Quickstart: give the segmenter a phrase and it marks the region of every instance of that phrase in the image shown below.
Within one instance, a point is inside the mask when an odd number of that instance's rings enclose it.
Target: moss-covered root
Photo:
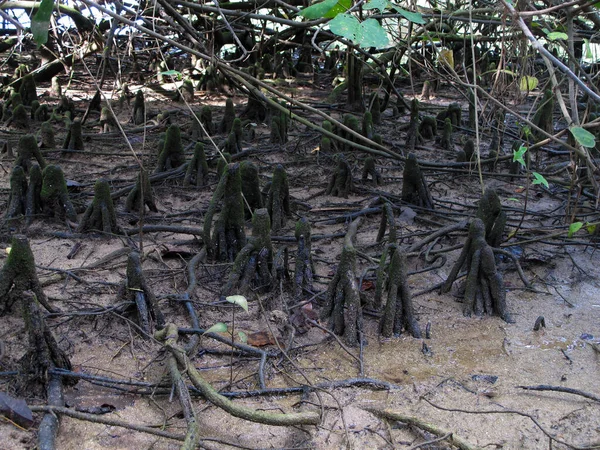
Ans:
[[[232,98],[227,98],[226,102],[224,114],[219,126],[219,132],[227,134],[231,132],[236,115],[234,106]]]
[[[270,291],[273,285],[273,249],[270,236],[271,232],[269,215],[267,209],[262,208],[255,211],[252,221],[253,227],[253,234],[246,244],[237,255],[232,269],[229,275],[228,280],[223,289],[222,295],[229,295],[235,292],[242,294],[247,293],[251,288],[255,288],[264,293]]]
[[[12,115],[9,122],[12,126],[21,130],[29,130],[29,122],[30,120],[24,105],[20,104],[13,108]]]
[[[200,187],[208,185],[208,172],[209,172],[203,143],[197,142],[195,146],[193,156],[187,168],[184,180],[184,186],[192,186]]]
[[[186,162],[183,148],[181,140],[181,133],[179,125],[171,125],[167,130],[163,147],[159,155],[155,172],[156,173],[164,172],[178,167]]]
[[[72,365],[67,355],[59,346],[54,336],[48,327],[39,306],[39,299],[33,290],[27,290],[21,293],[21,309],[25,327],[28,335],[28,347],[27,351],[20,361],[21,373],[19,382],[21,391],[26,391],[30,396],[34,393],[45,396],[49,380],[47,371],[56,368],[72,371]]]
[[[233,262],[238,252],[244,247],[246,240],[244,229],[244,208],[241,189],[241,177],[239,164],[228,164],[214,192],[204,219],[203,231],[205,244],[207,248],[207,253],[217,260]],[[220,214],[213,227],[213,217],[222,198],[222,206]]]
[[[22,167],[17,165],[13,168],[10,179],[10,191],[8,203],[5,215],[5,222],[10,223],[20,218],[25,214],[26,204],[27,180],[25,172]]]
[[[64,149],[73,150],[84,150],[84,143],[82,133],[82,125],[80,119],[76,119],[70,124],[69,129],[64,141],[63,146]]]
[[[430,140],[435,138],[437,134],[437,121],[435,117],[429,116],[424,116],[419,125],[419,133],[423,139]]]
[[[44,213],[52,217],[56,217],[62,220],[68,219],[73,222],[77,222],[77,215],[73,206],[70,200],[63,172],[59,166],[55,165],[47,165],[42,173],[43,178],[40,196],[42,203],[42,209]]]
[[[275,413],[251,409],[234,402],[220,394],[205,380],[201,376],[187,356],[185,351],[177,344],[178,334],[177,327],[172,324],[168,324],[164,329],[155,334],[155,338],[165,342],[165,346],[175,357],[180,367],[185,369],[192,383],[201,393],[210,402],[233,416],[246,420],[267,425],[282,426],[307,425],[317,425],[320,421],[319,413],[313,412],[285,413]]]
[[[102,133],[109,133],[116,129],[116,119],[111,110],[107,107],[103,107],[101,110],[100,119],[100,124],[102,129]]]
[[[263,200],[260,188],[258,169],[254,163],[248,160],[240,162],[240,168],[242,184],[242,191],[246,202],[250,209],[245,208],[247,218],[252,217],[253,212],[263,207]]]
[[[362,67],[363,63],[361,59],[357,57],[352,49],[347,49],[347,62],[346,66],[347,72],[347,105],[351,111],[361,112],[364,111],[363,84],[363,72]]]
[[[35,267],[35,260],[26,236],[22,235],[14,235],[11,240],[11,250],[0,273],[0,316],[11,310],[12,306],[20,297],[25,291],[30,290],[34,292],[39,302],[50,312],[56,312],[58,311],[50,306],[39,282]]]
[[[149,210],[153,212],[159,212],[154,201],[153,193],[147,172],[143,169],[141,169],[138,175],[136,183],[133,189],[131,190],[126,199],[125,206],[126,211],[138,213],[143,205],[148,207]]]
[[[136,94],[133,106],[132,120],[135,125],[140,125],[145,123],[146,116],[144,95],[142,91],[138,90]]]
[[[444,125],[442,135],[439,143],[442,148],[446,150],[452,151],[454,148],[453,138],[452,135],[453,128],[450,118],[445,118]]]
[[[493,247],[499,247],[502,241],[503,234],[506,224],[507,219],[506,214],[502,209],[502,206],[498,195],[495,189],[487,188],[484,193],[479,203],[476,217],[480,218],[484,223],[486,240],[489,245]]]
[[[117,224],[115,211],[110,192],[110,187],[108,181],[104,179],[99,179],[95,184],[93,201],[87,208],[83,216],[77,229],[77,232],[84,232],[94,230],[101,231],[107,234],[120,234],[121,232]]]
[[[140,255],[136,250],[129,254],[126,272],[126,278],[124,287],[120,292],[119,297],[134,302],[136,306],[139,325],[145,333],[151,334],[154,328],[159,329],[163,328],[165,324],[164,316],[159,308],[157,299],[147,282],[142,268]]]
[[[538,108],[533,118],[532,123],[547,133],[552,134],[554,123],[553,119],[554,101],[554,95],[551,89],[546,89],[542,98],[539,103]],[[542,139],[543,135],[537,131],[533,134],[540,139]]]
[[[275,168],[267,198],[267,207],[271,221],[271,227],[274,232],[278,231],[285,226],[287,217],[291,215],[290,203],[289,186],[287,175],[283,166],[278,164]]]
[[[403,174],[402,200],[408,203],[425,208],[434,209],[433,200],[430,193],[422,173],[415,155],[411,152],[407,158]]]
[[[396,248],[393,252],[389,266],[388,273],[388,295],[386,305],[380,323],[380,330],[383,337],[390,337],[394,334],[399,334],[404,330],[410,333],[414,338],[421,338],[421,332],[418,323],[415,318],[411,292],[408,285],[406,256],[403,252]]]
[[[297,249],[295,262],[294,285],[294,295],[297,300],[301,299],[305,292],[309,293],[313,293],[313,281],[314,267],[312,259],[311,242],[311,229],[310,224],[307,219],[303,217],[296,222],[295,232],[295,236],[297,243]]]
[[[374,125],[379,125],[381,121],[381,101],[378,93],[376,91],[373,95],[371,103],[370,112],[372,116],[372,121]]]
[[[374,134],[373,121],[372,115],[370,111],[366,111],[363,115],[362,126],[362,135],[370,139],[372,139]]]
[[[201,123],[209,136],[212,136],[215,132],[215,126],[213,122],[212,111],[209,105],[204,105],[201,111],[200,120]]]
[[[235,118],[233,122],[231,130],[225,142],[224,151],[232,155],[239,153],[243,151],[243,145],[242,138],[243,132],[241,119]]]
[[[346,235],[342,252],[336,273],[329,285],[325,297],[325,304],[322,315],[329,323],[335,334],[343,336],[345,343],[350,346],[355,346],[359,344],[360,335],[362,331],[362,314],[359,288],[356,276],[356,250],[353,243],[360,222],[360,218],[352,222]]]
[[[33,102],[38,100],[36,86],[34,78],[32,74],[28,74],[23,77],[19,90],[19,94],[21,95],[22,101],[25,106],[31,106]]]
[[[22,136],[19,141],[17,153],[18,155],[15,165],[21,166],[27,174],[32,164],[31,161],[34,157],[42,169],[46,167],[46,162],[41,153],[38,147],[37,142],[34,136],[30,134]]]
[[[396,228],[395,219],[392,206],[389,202],[385,202],[383,206],[382,216],[379,229],[378,234],[376,239],[377,243],[381,243],[385,235],[385,232],[389,227],[388,240],[389,243],[396,243],[397,237],[396,232]]]
[[[52,124],[48,121],[41,123],[40,134],[40,148],[53,149],[56,147],[55,135]]]
[[[362,175],[362,181],[366,183],[370,181],[373,186],[379,186],[382,182],[382,178],[381,174],[377,170],[375,164],[375,160],[371,155],[365,159]]]
[[[30,175],[29,183],[27,188],[25,206],[25,216],[26,218],[25,225],[29,226],[37,214],[41,213],[42,211],[41,192],[43,181],[42,171],[39,165],[35,164],[30,169],[29,177]]]
[[[511,315],[507,310],[506,301],[506,294],[502,276],[497,270],[492,249],[485,239],[485,225],[481,219],[476,218],[471,223],[467,240],[459,258],[453,267],[447,279],[442,287],[442,292],[448,292],[463,266],[466,265],[467,275],[464,298],[464,307],[463,312],[465,316],[470,316],[474,313],[481,316],[483,313],[499,315],[506,322],[513,322]]]
[[[353,191],[353,179],[350,165],[346,160],[343,155],[339,154],[337,157],[338,162],[335,170],[331,177],[325,192],[326,194],[345,198]]]
[[[408,129],[406,137],[406,150],[409,152],[413,152],[416,145],[420,143],[422,139],[419,132],[419,104],[416,98],[411,101],[411,107],[410,120]]]

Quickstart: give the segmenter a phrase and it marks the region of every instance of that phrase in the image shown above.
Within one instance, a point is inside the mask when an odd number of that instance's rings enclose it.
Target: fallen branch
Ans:
[[[469,443],[461,437],[449,431],[427,422],[426,422],[419,418],[402,414],[388,409],[366,408],[362,408],[380,418],[388,420],[403,422],[417,427],[423,430],[433,434],[439,437],[448,436],[448,442],[462,450],[475,450],[480,448]]]
[[[316,412],[288,413],[281,414],[255,410],[236,404],[216,391],[208,382],[201,377],[195,366],[191,363],[184,350],[177,344],[178,332],[177,327],[172,324],[168,324],[164,329],[154,334],[157,339],[165,341],[165,346],[172,354],[180,365],[186,369],[192,383],[203,394],[205,398],[216,406],[221,408],[233,416],[254,422],[270,425],[281,426],[310,425],[317,425],[320,421],[320,417]]]
[[[585,392],[580,390],[566,387],[559,386],[543,385],[539,385],[535,386],[515,386],[524,390],[543,391],[552,391],[559,392],[568,393],[581,396],[595,401],[600,403],[600,397],[594,394]]]

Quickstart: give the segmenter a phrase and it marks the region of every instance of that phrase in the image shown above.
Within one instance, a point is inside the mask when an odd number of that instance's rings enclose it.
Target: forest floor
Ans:
[[[300,329],[288,354],[268,361],[265,371],[267,387],[297,386],[366,377],[388,383],[388,389],[376,389],[368,385],[321,389],[300,395],[263,396],[234,400],[253,408],[272,411],[321,411],[323,421],[319,426],[273,427],[237,419],[199,397],[194,398],[204,448],[259,448],[378,449],[407,448],[434,437],[417,428],[379,419],[364,408],[388,409],[419,418],[463,438],[476,448],[553,449],[600,445],[600,404],[590,399],[568,393],[525,391],[518,386],[547,385],[573,388],[597,394],[600,356],[591,344],[600,340],[600,315],[598,255],[584,232],[570,244],[550,239],[517,245],[523,270],[534,287],[526,290],[511,261],[499,263],[506,282],[508,307],[516,322],[510,325],[497,317],[463,317],[458,288],[445,295],[427,289],[445,280],[461,248],[448,253],[445,265],[421,272],[430,265],[424,253],[408,259],[409,280],[421,329],[430,323],[430,339],[415,339],[406,334],[386,340],[378,336],[378,318],[365,314],[362,375],[357,360],[359,349],[352,348],[353,358],[325,331],[308,325]],[[76,372],[118,379],[158,383],[168,375],[162,345],[137,333],[134,314],[124,316],[108,309],[117,301],[118,288],[125,278],[126,252],[93,270],[74,271],[81,280],[56,275],[94,263],[118,249],[139,244],[138,234],[129,238],[73,234],[64,223],[40,217],[26,230],[46,294],[63,313],[47,320],[61,347],[68,352]],[[359,180],[365,155],[354,150],[347,155],[355,177],[355,191],[346,199],[323,194],[335,164],[331,155],[318,152],[320,135],[292,122],[288,144],[270,145],[267,125],[256,123],[256,137],[243,145],[259,168],[262,186],[271,178],[276,163],[285,165],[295,212],[278,236],[293,237],[295,220],[304,216],[311,222],[317,290],[324,291],[335,270],[349,221],[346,216],[365,208],[382,193],[399,196],[402,188],[403,162],[376,158],[385,183],[376,188]],[[107,178],[113,192],[134,182],[138,169],[128,144],[118,131],[100,135],[97,112],[84,127],[85,153],[68,154],[47,150],[45,159],[62,167],[67,178],[75,182],[70,197],[81,211],[90,201],[96,179]],[[423,171],[435,202],[434,211],[420,210],[395,201],[403,213],[397,215],[399,243],[405,247],[441,227],[474,215],[482,191],[477,170],[455,172],[434,168]],[[186,263],[202,249],[199,241],[190,234],[160,232],[143,234],[143,267],[168,322],[190,327],[184,307],[174,297],[187,289]],[[104,416],[184,434],[186,427],[176,395],[131,395],[82,380],[65,392],[67,405],[85,411],[103,406],[112,412]],[[567,192],[559,185],[523,187],[524,180],[486,173],[485,185],[495,187],[508,214],[508,232],[519,223],[528,193],[524,229],[545,231],[565,224]],[[58,441],[58,449],[175,449],[181,443],[129,430],[62,417]],[[202,228],[203,216],[217,181],[213,164],[209,188],[182,187],[181,177],[152,185],[159,213],[147,212],[143,223]],[[204,336],[193,363],[214,387],[224,392],[257,389],[258,359],[227,354],[227,346]],[[223,321],[231,326],[233,309],[221,301],[219,292],[230,266],[208,263],[200,265],[191,297],[203,329]],[[280,295],[284,305],[294,299],[284,284],[272,294],[249,296],[249,313],[235,312],[235,330],[282,338],[282,315],[259,306]],[[114,105],[131,147],[152,172],[155,165],[159,135],[167,129],[163,123],[137,130],[130,122],[131,107]],[[21,316],[15,310],[0,320],[0,340],[6,345],[0,371],[14,370],[27,345]],[[181,125],[189,159],[190,114],[184,103],[173,102],[162,90],[145,89],[149,118],[170,109],[173,122]],[[344,106],[324,103],[330,88],[327,82],[278,85],[280,89],[339,118]],[[402,152],[408,114],[393,116],[389,108],[376,128],[387,147]],[[366,215],[357,233],[356,248],[377,260],[383,248],[376,240],[381,214]],[[35,427],[25,431],[1,420],[2,449],[35,448]],[[455,153],[443,150],[432,140],[416,148],[419,160],[434,162],[455,161]],[[432,116],[453,101],[466,102],[447,86],[422,104]],[[66,93],[76,101],[78,114],[84,111],[95,87],[82,80]],[[206,104],[215,105],[215,120],[220,120],[226,96],[196,93],[192,107],[196,111]],[[2,155],[0,176],[1,204],[7,202],[12,159]],[[438,239],[433,250],[463,245],[467,234],[465,230]],[[116,202],[119,224],[126,229],[136,228],[137,217],[123,211],[124,197]],[[292,271],[296,241],[273,238],[276,249],[288,244]],[[16,148],[20,132],[3,128],[0,137]],[[362,284],[365,300],[374,297],[371,271]],[[38,86],[41,102],[57,103],[48,93],[49,86]],[[358,258],[357,275],[373,265],[372,259]],[[463,128],[453,135],[458,149],[469,132]],[[243,110],[247,97],[234,96],[237,114]],[[54,124],[58,144],[66,134],[63,125]],[[11,378],[3,378],[2,391],[13,394]],[[13,231],[5,227],[0,237],[5,248]],[[533,332],[537,317],[544,316],[546,327]],[[505,137],[504,154],[511,154],[512,139]],[[540,167],[559,161],[541,155]],[[426,447],[432,449],[450,448],[445,441]],[[487,149],[489,134],[483,134],[482,149]],[[207,144],[207,155],[216,160],[214,150]],[[74,257],[67,257],[76,245],[81,247]],[[495,172],[508,173],[502,162]],[[528,103],[514,107],[527,112]],[[32,405],[41,400],[24,397]],[[266,349],[277,350],[272,340]],[[505,245],[522,240],[518,236]]]

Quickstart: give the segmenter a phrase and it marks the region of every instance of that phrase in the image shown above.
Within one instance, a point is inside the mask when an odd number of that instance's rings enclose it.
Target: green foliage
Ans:
[[[593,134],[581,127],[571,127],[569,130],[578,143],[584,147],[593,148],[596,146],[596,142],[595,137]]]
[[[532,184],[537,185],[535,184],[540,184],[546,187],[547,188],[549,188],[549,184],[545,177],[537,172],[532,172],[533,177],[534,175],[534,181],[533,179]]]
[[[388,39],[385,31],[375,19],[367,19],[361,23],[357,18],[350,14],[338,14],[335,18],[330,21],[329,25],[332,32],[366,48],[371,47],[384,47],[388,45]]]
[[[568,234],[568,238],[570,238],[578,231],[583,227],[583,222],[573,222],[569,227]]]
[[[205,331],[203,334],[210,333],[216,333],[225,332],[227,331],[227,327],[226,323],[218,322],[213,325],[207,329]]]
[[[232,304],[240,306],[243,309],[247,312],[248,312],[248,305],[247,300],[244,296],[240,295],[233,295],[225,298],[225,300]]]
[[[524,160],[524,156],[528,149],[525,146],[521,145],[518,150],[514,151],[513,154],[513,162],[518,162],[524,167],[526,167],[526,164]]]
[[[50,23],[50,20],[54,6],[54,0],[42,0],[40,4],[37,12],[33,17],[31,21],[31,29],[35,42],[40,46],[45,44],[48,39],[48,31]]]

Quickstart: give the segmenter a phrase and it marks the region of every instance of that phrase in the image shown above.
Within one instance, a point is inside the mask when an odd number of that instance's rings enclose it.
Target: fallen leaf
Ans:
[[[266,331],[258,331],[258,332],[247,334],[247,344],[252,346],[259,347],[270,345],[274,345],[276,342],[273,336],[270,332]]]
[[[4,393],[0,393],[0,414],[3,414],[7,418],[19,426],[25,428],[30,428],[33,424],[33,416],[31,411],[24,400],[12,397]]]

